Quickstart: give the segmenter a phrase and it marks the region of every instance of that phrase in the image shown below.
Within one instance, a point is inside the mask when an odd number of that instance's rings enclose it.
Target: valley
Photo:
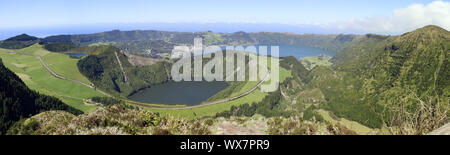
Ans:
[[[98,92],[90,95],[82,96],[80,95],[75,97],[67,95],[56,94],[64,101],[68,101],[67,103],[70,105],[88,112],[96,108],[89,104],[81,104],[86,100],[94,96],[110,96],[109,94],[102,91],[97,88],[94,89],[93,84],[77,70],[68,70],[68,68],[77,69],[73,68],[77,63],[79,59],[70,58],[70,57],[64,54],[50,52],[45,50],[39,45],[35,44],[22,50],[11,52],[13,51],[4,49],[4,51],[11,51],[7,54],[21,55],[33,57],[34,55],[42,57],[41,67],[44,69],[48,66],[50,70],[46,70],[52,75],[53,73],[53,78],[57,77],[57,79],[69,81],[79,84]],[[164,114],[175,114],[178,116],[192,118],[199,118],[205,116],[211,116],[218,112],[224,111],[233,105],[240,105],[243,101],[248,102],[257,102],[263,98],[266,93],[255,91],[262,82],[247,81],[243,86],[241,90],[233,93],[228,99],[206,103],[199,106],[187,107],[184,105],[176,105],[172,106],[162,105],[159,103],[146,103],[131,101],[127,98],[119,97],[127,103],[147,107],[148,110],[160,112]],[[63,85],[54,87],[62,87],[55,89],[42,86],[36,91],[41,91],[53,96],[54,94],[67,86]],[[25,81],[31,79],[36,75],[29,76],[18,71],[19,74]],[[281,70],[282,76],[286,76],[286,70]],[[249,95],[249,97],[239,100],[242,97]],[[227,105],[215,106],[215,104],[226,104]],[[25,63],[21,68],[26,68]],[[92,90],[85,93],[88,94],[92,92]],[[9,60],[9,57],[3,57]],[[18,66],[23,64],[14,64]],[[75,100],[77,101],[70,101],[70,99]],[[178,111],[173,109],[180,109]],[[39,61],[38,57],[35,58]],[[10,61],[4,61],[7,63]],[[34,89],[36,88],[32,87],[30,88]],[[46,66],[43,65],[45,62]]]
[[[68,105],[85,113],[79,116],[58,112],[45,112],[24,120],[14,127],[14,132],[21,133],[30,122],[39,122],[41,129],[49,128],[41,119],[57,119],[52,115],[63,115],[71,119],[81,121],[94,115],[103,121],[111,121],[116,118],[126,121],[121,115],[135,116],[141,121],[154,124],[150,126],[133,126],[137,131],[126,131],[123,125],[105,124],[97,126],[84,126],[75,122],[74,126],[83,132],[73,133],[70,129],[62,127],[60,134],[93,134],[90,129],[98,130],[102,134],[216,134],[237,133],[227,128],[235,128],[247,132],[246,123],[261,128],[257,133],[270,134],[426,134],[448,122],[450,105],[449,100],[450,96],[448,52],[450,48],[450,32],[437,26],[427,26],[398,36],[368,35],[289,35],[282,33],[247,33],[243,32],[227,33],[198,32],[192,33],[157,31],[114,31],[92,34],[51,36],[44,38],[39,38],[23,35],[0,42],[0,57],[4,65],[18,76],[30,89],[43,94],[55,97]],[[186,41],[194,37],[205,38],[205,45],[237,45],[280,45],[280,57],[273,58],[266,55],[249,54],[249,59],[261,59],[272,58],[280,61],[279,74],[279,89],[274,92],[260,92],[261,84],[268,84],[275,74],[267,72],[256,81],[245,80],[228,82],[204,83],[173,82],[170,71],[175,60],[160,56],[169,53],[172,46],[190,44]],[[180,118],[189,129],[177,130],[172,128],[181,124],[164,124],[175,120]],[[74,124],[66,120],[54,120],[56,124]],[[46,134],[54,134],[46,130],[30,131]],[[117,132],[104,132],[112,127],[118,128]],[[212,59],[203,57],[203,66]],[[99,116],[98,112],[108,112],[107,116]],[[150,54],[140,51],[150,49]],[[289,126],[277,128],[276,125]],[[159,123],[164,129],[157,128]],[[80,57],[71,55],[79,53]],[[160,122],[156,120],[164,120],[169,122]],[[112,113],[119,110],[120,114]]]

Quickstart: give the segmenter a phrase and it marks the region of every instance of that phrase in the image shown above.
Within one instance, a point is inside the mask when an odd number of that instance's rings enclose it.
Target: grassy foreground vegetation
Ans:
[[[63,111],[50,111],[41,113],[18,123],[8,131],[8,134],[19,135],[144,135],[197,135],[220,134],[230,135],[243,134],[274,134],[293,135],[297,134],[316,135],[331,135],[354,134],[353,132],[342,126],[326,123],[306,121],[298,117],[293,117],[285,118],[279,117],[267,118],[258,116],[250,117],[240,117],[209,119],[211,118],[191,120],[181,117],[168,116],[143,110],[126,108],[122,105],[112,105],[114,106],[101,107],[94,111],[87,114],[76,116]],[[238,129],[239,131],[233,130]]]

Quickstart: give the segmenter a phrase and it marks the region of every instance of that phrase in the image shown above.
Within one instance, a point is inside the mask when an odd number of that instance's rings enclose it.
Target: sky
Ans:
[[[92,33],[96,31],[105,31],[115,29],[127,30],[136,29],[149,29],[179,31],[200,31],[211,30],[217,32],[225,32],[248,31],[252,32],[267,31],[303,33],[363,33],[400,34],[430,24],[438,25],[449,30],[450,26],[450,2],[439,0],[157,0],[38,0],[0,0],[0,39],[13,33],[27,32],[37,35],[48,35],[54,33]]]

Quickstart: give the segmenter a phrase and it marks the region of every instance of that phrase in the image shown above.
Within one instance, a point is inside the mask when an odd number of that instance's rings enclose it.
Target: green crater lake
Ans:
[[[215,81],[211,82],[203,81],[190,81],[174,82],[172,81],[167,83],[156,85],[138,92],[129,97],[129,99],[136,101],[142,102],[164,104],[172,104],[197,105],[206,100],[215,94],[228,87],[228,84],[225,82],[219,82]]]

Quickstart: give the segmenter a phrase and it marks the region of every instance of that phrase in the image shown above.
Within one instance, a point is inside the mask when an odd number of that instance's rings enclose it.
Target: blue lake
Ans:
[[[64,53],[71,56],[76,56],[74,57],[80,58],[88,54],[86,53]]]
[[[219,82],[215,81],[211,82],[201,81],[191,81],[187,82],[183,81],[181,82],[170,82],[153,86],[150,88],[145,89],[138,92],[129,97],[129,99],[142,102],[146,102],[162,104],[175,104],[194,105],[199,104],[212,96],[222,90],[228,87],[227,82]]]
[[[279,45],[279,55],[280,57],[293,56],[297,58],[298,59],[300,59],[304,57],[317,56],[321,54],[327,55],[330,56],[335,56],[336,52],[332,51],[329,51],[316,48],[306,47],[302,46],[286,45]]]
[[[316,48],[302,46],[292,45],[271,45],[261,44],[259,45],[253,45],[255,46],[257,51],[255,52],[259,53],[259,46],[267,46],[267,54],[270,55],[271,51],[271,46],[278,46],[279,48],[279,57],[293,56],[297,58],[298,59],[300,59],[304,57],[316,56],[322,54],[330,56],[335,56],[336,52],[332,51],[329,51]],[[224,50],[227,48],[224,46],[220,46],[221,49]],[[205,51],[205,53],[211,52],[215,52],[213,51]],[[248,46],[244,46],[245,49]]]

